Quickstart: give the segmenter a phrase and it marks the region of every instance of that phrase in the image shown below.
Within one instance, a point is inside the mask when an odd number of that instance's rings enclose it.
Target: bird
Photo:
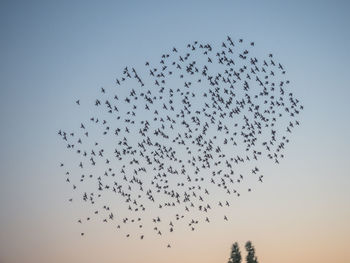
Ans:
[[[120,73],[109,87],[103,86],[87,107],[91,107],[91,114],[84,119],[80,113],[75,122],[75,126],[70,129],[61,129],[57,132],[69,157],[67,161],[58,163],[65,180],[74,191],[74,203],[83,202],[93,207],[93,213],[85,217],[90,224],[100,222],[110,225],[116,223],[117,233],[129,238],[133,232],[143,240],[145,236],[138,232],[150,227],[159,238],[166,238],[182,226],[182,221],[188,220],[188,231],[197,230],[200,223],[215,224],[216,219],[210,216],[217,212],[228,222],[225,212],[230,208],[231,201],[241,195],[250,194],[253,182],[263,183],[263,170],[260,166],[263,159],[279,164],[285,157],[284,151],[289,143],[289,137],[300,124],[299,116],[305,107],[292,91],[292,82],[287,77],[287,67],[270,53],[258,57],[250,51],[255,48],[255,42],[229,36],[215,45],[193,41],[180,47],[171,47],[168,53],[161,54],[154,64],[147,61],[140,67],[123,66]],[[128,227],[128,233],[121,234],[124,225]],[[73,201],[71,194],[66,200]],[[150,226],[146,223],[149,218],[151,222]],[[81,105],[79,98],[75,104]],[[124,206],[128,209],[118,209]]]

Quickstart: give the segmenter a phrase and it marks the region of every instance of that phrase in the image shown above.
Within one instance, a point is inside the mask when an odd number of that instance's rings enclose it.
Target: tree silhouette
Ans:
[[[257,258],[255,255],[255,250],[251,242],[252,241],[247,241],[245,245],[246,251],[247,251],[246,262],[249,263],[258,263]]]
[[[239,248],[239,246],[237,242],[235,242],[232,246],[231,253],[228,263],[241,263],[241,258],[242,260],[241,254]]]

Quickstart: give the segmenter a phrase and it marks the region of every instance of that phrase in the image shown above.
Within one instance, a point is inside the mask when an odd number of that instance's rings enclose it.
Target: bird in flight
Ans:
[[[60,162],[60,167],[67,183],[74,189],[73,196],[68,198],[69,202],[82,202],[92,207],[93,211],[86,216],[87,220],[77,220],[82,225],[101,222],[113,225],[122,236],[129,237],[133,230],[143,241],[145,234],[139,232],[149,226],[156,237],[166,239],[180,227],[186,226],[190,232],[199,229],[201,224],[215,223],[213,215],[219,213],[229,222],[225,212],[229,212],[230,200],[251,192],[262,180],[262,159],[278,165],[285,157],[284,152],[294,129],[300,125],[299,116],[304,107],[293,92],[291,81],[286,77],[287,67],[271,54],[262,55],[255,42],[229,37],[217,44],[201,43],[197,41],[190,42],[179,48],[174,46],[159,56],[158,60],[150,60],[139,66],[125,66],[110,87],[100,87],[98,94],[89,104],[91,110],[83,113],[87,117],[76,121],[76,126],[68,130],[62,129],[58,132],[70,161]],[[75,102],[80,106],[80,99]]]

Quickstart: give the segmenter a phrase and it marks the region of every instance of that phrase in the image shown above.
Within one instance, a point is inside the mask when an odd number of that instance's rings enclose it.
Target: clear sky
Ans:
[[[8,263],[75,262],[121,262],[125,263],[148,262],[220,263],[227,261],[232,243],[238,241],[243,249],[244,241],[251,240],[256,248],[259,263],[350,262],[348,247],[350,243],[350,174],[349,170],[350,148],[349,66],[350,56],[350,5],[348,1],[232,1],[1,1],[0,6],[0,204],[0,262]],[[248,196],[235,200],[230,212],[233,219],[226,224],[210,224],[195,232],[175,232],[173,238],[176,245],[169,251],[155,238],[145,242],[135,239],[126,239],[102,224],[91,224],[90,234],[82,239],[75,219],[81,215],[81,207],[67,204],[70,191],[65,183],[58,166],[65,152],[57,136],[58,128],[74,126],[83,114],[76,111],[75,98],[88,99],[96,95],[100,87],[113,85],[116,77],[126,65],[143,65],[144,61],[158,57],[171,48],[195,40],[212,43],[219,43],[228,36],[253,40],[262,52],[272,52],[285,65],[296,96],[302,100],[305,109],[301,117],[301,126],[293,132],[290,143],[285,153],[286,157],[278,166],[265,166],[265,182]]]

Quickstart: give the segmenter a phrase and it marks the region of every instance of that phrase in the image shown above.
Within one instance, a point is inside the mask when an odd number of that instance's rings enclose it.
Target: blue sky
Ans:
[[[336,246],[339,240],[349,243],[350,197],[348,189],[350,185],[348,162],[350,155],[350,109],[348,101],[350,94],[348,75],[350,57],[349,2],[345,1],[116,1],[1,1],[0,16],[0,87],[1,91],[0,120],[1,127],[0,146],[0,261],[21,262],[26,257],[31,262],[59,262],[56,254],[66,253],[65,262],[72,260],[63,240],[70,240],[75,227],[71,222],[74,214],[64,201],[68,191],[59,175],[57,164],[63,152],[56,135],[58,128],[73,127],[85,113],[77,111],[74,102],[77,97],[83,100],[94,99],[101,86],[112,86],[115,79],[126,65],[142,66],[145,60],[156,60],[163,52],[195,40],[219,44],[227,35],[254,41],[261,52],[272,52],[286,67],[295,93],[306,107],[301,117],[301,125],[293,135],[283,163],[279,166],[271,168],[266,184],[252,197],[238,204],[237,212],[247,212],[244,207],[249,205],[259,211],[261,203],[258,199],[265,200],[269,216],[262,217],[262,225],[244,218],[239,219],[247,223],[246,227],[232,226],[230,234],[237,233],[237,240],[254,239],[266,262],[278,262],[272,247],[277,245],[281,228],[291,235],[285,246],[279,247],[285,257],[304,262],[317,258],[316,251],[331,246],[329,254],[324,255],[325,263],[334,254],[347,252]],[[288,257],[288,248],[294,241],[302,247],[308,238],[301,235],[307,229],[311,229],[306,235],[315,236],[328,225],[333,226],[310,252],[303,261],[295,255]],[[222,240],[210,262],[222,262],[227,256],[232,238],[226,237],[224,229],[218,229],[216,237]],[[174,257],[175,262],[194,262],[201,250],[199,246],[193,248],[193,255],[184,247],[177,251],[189,257]],[[136,262],[138,257],[125,255],[107,256],[105,262]],[[90,240],[85,243],[72,242],[78,251],[94,246],[99,256],[104,250]],[[37,257],[33,251],[43,244],[48,247],[47,254]],[[100,242],[116,239],[121,244],[124,240],[114,236],[101,237]],[[192,242],[197,242],[204,236],[192,236]],[[124,244],[126,250],[141,244]],[[161,251],[160,260],[166,258],[168,252]],[[272,233],[269,242],[263,242],[268,233]],[[248,221],[257,232],[250,233]],[[55,249],[47,245],[49,240],[55,243]],[[76,256],[77,263],[87,258]],[[157,261],[148,255],[149,261]],[[282,212],[287,217],[278,217]],[[206,233],[212,233],[213,229],[208,229]],[[214,245],[207,242],[204,247]],[[266,233],[260,229],[270,229]],[[300,232],[300,237],[292,235]]]

